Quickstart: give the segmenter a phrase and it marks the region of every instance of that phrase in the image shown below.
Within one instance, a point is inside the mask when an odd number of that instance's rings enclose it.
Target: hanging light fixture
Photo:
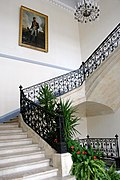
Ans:
[[[75,7],[76,9],[74,15],[75,15],[75,19],[79,22],[84,23],[82,22],[86,23],[89,22],[94,21],[99,17],[100,11],[98,6],[97,3],[94,2],[94,0],[80,0],[80,2],[78,2],[77,7]]]

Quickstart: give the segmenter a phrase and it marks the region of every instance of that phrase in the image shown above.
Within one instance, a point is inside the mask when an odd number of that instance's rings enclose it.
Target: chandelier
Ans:
[[[100,11],[98,5],[92,0],[80,0],[80,2],[78,2],[77,7],[75,7],[76,9],[74,15],[75,15],[75,19],[79,22],[84,23],[82,22],[86,23],[89,22],[94,21],[99,17]]]

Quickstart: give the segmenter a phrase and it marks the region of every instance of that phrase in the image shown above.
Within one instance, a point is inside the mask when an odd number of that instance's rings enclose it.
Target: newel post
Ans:
[[[118,139],[118,135],[117,134],[115,135],[116,141],[116,147],[117,151],[116,149],[117,153],[116,151],[118,158],[119,156],[119,150]]]
[[[82,62],[83,71],[83,75],[84,81],[86,80],[86,76],[85,69],[85,64],[86,63]]]
[[[53,166],[56,168],[58,168],[58,175],[62,177],[64,177],[70,175],[70,171],[73,163],[72,161],[71,154],[67,152],[67,147],[65,139],[64,124],[64,119],[62,111],[60,109],[59,104],[56,112],[56,117],[57,133],[57,140],[58,138],[57,146],[56,151],[57,149],[57,153],[54,154],[53,159]]]
[[[20,111],[21,113],[22,102],[22,98],[23,88],[20,84],[19,88],[20,90]]]
[[[91,143],[89,138],[91,137],[88,135],[87,136],[87,141],[88,149],[90,147]]]
[[[68,152],[67,151],[67,147],[65,139],[64,124],[64,118],[61,111],[59,107],[59,104],[56,112],[57,114],[56,118],[57,130],[57,140],[58,138],[57,147],[57,152],[61,154],[64,153]]]

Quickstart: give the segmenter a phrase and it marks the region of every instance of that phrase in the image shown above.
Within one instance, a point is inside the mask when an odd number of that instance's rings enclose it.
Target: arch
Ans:
[[[81,103],[75,107],[78,109],[80,117],[85,117],[94,116],[103,115],[107,114],[114,113],[113,109],[112,108],[100,103],[95,102],[91,101],[86,101],[82,103]]]

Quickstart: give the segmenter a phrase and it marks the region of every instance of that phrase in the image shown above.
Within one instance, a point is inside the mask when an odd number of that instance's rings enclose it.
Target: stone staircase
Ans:
[[[39,144],[33,144],[32,142],[32,138],[27,138],[27,133],[22,130],[17,122],[14,122],[10,123],[6,123],[0,124],[0,180],[23,180],[21,179],[28,180],[44,180],[42,179],[51,180],[74,180],[74,178],[70,176],[68,177],[63,177],[65,178],[58,177],[58,169],[51,166],[50,165],[50,160],[45,157],[45,155],[44,151],[42,151],[38,145]]]

